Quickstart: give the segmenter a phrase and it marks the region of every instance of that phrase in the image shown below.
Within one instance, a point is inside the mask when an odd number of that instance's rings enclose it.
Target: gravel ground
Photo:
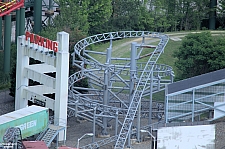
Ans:
[[[92,127],[93,127],[92,123],[86,121],[82,122],[78,122],[75,117],[68,119],[67,130],[67,136],[66,145],[70,147],[76,147],[78,138],[82,136],[86,133],[91,133],[92,131]],[[215,138],[216,136],[215,145],[215,149],[225,149],[225,140],[224,142],[225,134],[225,118],[220,119],[213,123],[217,124],[216,125],[216,133]],[[13,111],[14,111],[14,102],[13,98],[8,95],[8,91],[0,91],[0,115]],[[136,149],[149,149],[151,140],[145,137],[147,136],[143,136],[145,134],[142,134],[142,140],[144,142],[134,144],[133,143],[131,148]],[[83,138],[80,142],[80,146],[82,146],[88,144],[92,142],[92,137],[88,137],[90,138]],[[103,149],[111,149],[113,144],[108,145],[100,148]],[[114,125],[112,124],[113,129],[109,129],[109,134],[114,134]],[[101,130],[96,125],[96,134],[100,134]],[[145,125],[146,121],[147,120],[143,120],[141,125]],[[56,144],[52,143],[52,147],[49,149],[53,149],[55,145]],[[94,140],[98,141],[102,138],[97,138]]]

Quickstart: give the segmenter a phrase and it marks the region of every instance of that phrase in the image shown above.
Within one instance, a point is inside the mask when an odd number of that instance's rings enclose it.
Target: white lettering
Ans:
[[[22,124],[16,127],[19,127],[21,131],[25,130],[26,128],[26,123]]]
[[[32,120],[34,121],[27,122],[27,128],[31,128],[36,126],[37,120]]]
[[[35,127],[37,124],[37,120],[32,120],[34,121],[30,121],[26,123],[16,126],[17,127],[19,127],[21,131],[25,130],[29,128]]]

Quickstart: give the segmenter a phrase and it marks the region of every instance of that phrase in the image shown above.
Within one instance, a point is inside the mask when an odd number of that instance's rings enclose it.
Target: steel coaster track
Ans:
[[[87,111],[95,108],[101,112],[105,112],[111,116],[116,116],[116,113],[126,116],[123,123],[121,123],[122,127],[120,134],[109,139],[105,139],[105,141],[97,143],[97,142],[90,148],[99,147],[104,145],[108,143],[117,141],[115,148],[123,148],[125,143],[138,107],[141,98],[150,94],[149,90],[150,80],[151,73],[153,76],[153,93],[164,89],[166,84],[171,83],[171,80],[167,76],[173,76],[173,72],[171,67],[166,65],[156,64],[156,62],[163,51],[169,39],[167,35],[161,34],[155,32],[139,31],[121,31],[119,32],[113,32],[101,34],[96,35],[85,38],[79,41],[74,47],[74,53],[72,53],[73,59],[73,65],[81,69],[81,71],[77,72],[69,77],[69,91],[68,110],[71,116],[77,115],[76,116],[86,118],[90,120],[93,115],[93,111],[89,112],[85,115],[86,114],[82,115],[82,111]],[[137,63],[137,85],[130,106],[125,104],[123,108],[116,107],[108,105],[104,105],[101,100],[94,100],[90,97],[82,96],[74,87],[74,83],[78,82],[84,78],[88,78],[92,80],[93,85],[100,84],[101,87],[105,81],[101,82],[103,78],[103,74],[104,70],[108,69],[108,71],[112,73],[111,81],[121,81],[125,86],[130,81],[122,78],[118,75],[128,75],[130,72],[130,59],[128,58],[124,59],[127,63],[113,63],[109,65],[101,63],[88,54],[93,52],[85,49],[90,45],[104,41],[111,41],[116,39],[127,38],[139,38],[137,37],[159,38],[160,40],[159,44],[155,47],[154,51],[148,54],[149,59],[147,63]],[[147,110],[143,109],[142,113],[145,117],[149,115]],[[116,98],[118,94],[125,89],[124,88],[117,92],[114,95]],[[96,52],[97,54],[106,55],[106,53],[102,52]],[[155,113],[159,113],[163,111],[160,107],[160,111],[154,111]],[[100,125],[101,122],[99,118],[99,122],[95,122]],[[77,105],[77,108],[72,107],[72,105]],[[100,95],[96,89],[96,95]],[[95,90],[93,86],[90,90]],[[153,114],[153,116],[157,116],[157,114]],[[115,60],[118,58],[111,58]],[[141,58],[140,54],[138,58]],[[156,103],[155,105],[161,105]],[[102,79],[97,79],[100,77]],[[79,60],[76,58],[79,57]],[[88,64],[88,68],[86,67]],[[121,101],[117,101],[122,103]]]
[[[151,76],[151,73],[153,73],[153,66],[149,74],[146,70],[148,66],[149,63],[151,63],[155,64],[162,52],[163,52],[166,45],[169,39],[170,38],[166,35],[160,35],[159,38],[161,38],[160,44],[159,45],[154,51],[150,57],[141,75],[135,91],[134,90],[134,95],[131,102],[125,119],[123,125],[121,129],[115,145],[115,149],[123,149],[130,130],[136,113],[143,94],[143,90],[147,87],[147,83]],[[141,84],[142,81],[140,80],[145,79],[146,74],[147,75],[147,79],[145,83],[146,84]]]
[[[71,89],[69,90],[70,92],[69,92],[69,97],[71,97],[71,99],[70,99],[68,104],[70,104],[70,103],[74,99],[77,101],[78,100],[78,103],[76,103],[81,105],[81,104],[89,103],[88,105],[86,104],[86,106],[88,106],[90,109],[94,108],[96,106],[99,107],[98,110],[102,110],[104,107],[107,107],[104,105],[99,103],[99,102],[90,99],[85,99],[85,97],[83,97],[82,98],[80,96],[74,93],[73,91],[75,90],[71,88],[74,82],[76,82],[81,80],[86,77],[84,77],[85,75],[84,75],[84,72],[83,75],[83,76],[81,71],[78,72],[70,76],[69,78],[69,88]],[[166,66],[166,71],[163,71],[163,70],[159,70],[159,72],[156,72],[157,73],[157,75],[161,75],[159,77],[167,76],[166,72],[171,70],[171,67],[164,65],[161,66],[161,65],[156,65],[156,67],[164,68],[165,69]],[[107,109],[110,108],[110,109],[115,109],[112,111],[112,114],[115,114],[115,112],[117,110],[119,111],[119,113],[121,113],[122,115],[124,115],[124,112],[128,110],[124,110],[124,109],[116,108],[116,107],[110,107],[109,105]],[[74,108],[70,108],[70,110],[76,110]],[[111,110],[108,110],[108,111],[111,111]],[[163,72],[161,73],[161,71]],[[159,74],[160,72],[161,74]],[[169,83],[168,81],[167,83]],[[74,102],[72,102],[73,104]],[[147,95],[146,95],[147,96]],[[88,105],[89,105],[89,106]],[[100,108],[101,107],[101,108]]]
[[[24,6],[24,0],[11,0],[7,2],[0,2],[0,17],[4,16],[11,13],[13,11]]]
[[[78,95],[73,92],[74,90],[74,89],[70,87],[72,87],[71,81],[68,82],[70,82],[69,84],[70,90],[69,95],[70,99],[69,100],[68,105],[70,112],[71,110],[75,111],[76,110],[69,105],[73,104],[72,105],[77,101],[77,104],[81,106],[83,105],[84,106],[88,107],[90,109],[94,109],[92,108],[97,107],[97,110],[102,111],[104,108],[107,109],[108,112],[112,114],[110,115],[115,115],[117,110],[120,113],[118,114],[124,115],[124,113],[128,110],[126,109],[122,109],[117,107],[107,106],[104,105],[100,103],[96,100],[96,101],[89,98],[81,97],[81,95]],[[70,76],[69,80],[73,80],[79,81],[83,78],[85,78],[81,74],[82,72],[80,71],[74,74],[75,75]],[[156,105],[155,107],[157,107]],[[144,113],[146,113],[145,111]]]

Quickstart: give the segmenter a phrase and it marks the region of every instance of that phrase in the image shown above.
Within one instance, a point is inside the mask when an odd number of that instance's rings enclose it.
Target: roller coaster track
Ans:
[[[10,13],[15,10],[24,6],[24,0],[7,0],[7,2],[0,2],[0,17],[1,17]]]
[[[68,112],[68,116],[75,116],[73,115],[91,120],[93,116],[93,110],[94,108],[101,113],[103,112],[109,116],[116,117],[117,114],[125,116],[124,122],[120,122],[122,127],[119,134],[113,137],[114,139],[104,141],[99,144],[96,142],[94,146],[101,146],[116,140],[115,149],[123,149],[129,133],[139,105],[142,98],[150,96],[149,85],[153,84],[153,93],[163,90],[166,84],[171,83],[171,78],[168,80],[168,76],[173,77],[173,72],[170,66],[155,63],[163,52],[166,45],[169,39],[167,35],[154,32],[142,31],[122,31],[118,32],[113,32],[95,35],[83,39],[76,43],[74,47],[73,60],[73,65],[82,70],[77,72],[69,77],[69,89]],[[149,57],[147,63],[139,62],[137,64],[136,82],[136,87],[134,91],[132,100],[129,104],[127,99],[119,97],[119,94],[123,91],[129,89],[129,80],[124,77],[130,74],[130,58],[124,58],[125,62],[119,63],[102,64],[91,55],[93,53],[103,55],[107,55],[107,52],[94,52],[86,48],[92,44],[107,41],[111,42],[116,39],[120,39],[124,38],[157,38],[161,40],[157,46],[152,46],[154,49],[149,52],[149,54],[145,55],[138,54],[137,59],[140,59],[144,57]],[[103,74],[106,70],[111,73],[110,83],[119,82],[124,85],[122,87],[110,86],[108,91],[111,95],[108,105],[103,104],[103,100],[101,96],[103,96],[104,78]],[[89,88],[79,88],[92,92],[88,94],[83,94],[78,91],[79,87],[76,87],[75,84],[85,78],[89,78]],[[142,43],[139,48],[142,49],[150,46]],[[101,126],[101,119],[99,119],[95,122]],[[149,79],[153,75],[153,80]],[[112,89],[117,89],[117,91],[113,91]],[[114,106],[119,104],[122,106]],[[109,48],[112,48],[111,43]],[[115,60],[118,58],[111,58]]]
[[[169,39],[168,36],[164,35],[160,35],[157,37],[161,38],[160,44],[159,45],[154,51],[150,57],[141,75],[135,91],[134,90],[134,95],[130,104],[127,114],[120,132],[116,142],[115,149],[119,149],[124,148],[125,143],[128,136],[129,131],[130,131],[133,120],[139,104],[143,94],[143,90],[147,87],[147,80],[149,80],[151,76],[150,76],[153,70],[153,66],[150,70],[150,74],[147,70],[149,62],[150,63],[155,64],[159,57],[163,51]],[[142,85],[141,79],[146,79],[146,82],[143,84]],[[144,77],[148,76],[147,77],[147,78]]]

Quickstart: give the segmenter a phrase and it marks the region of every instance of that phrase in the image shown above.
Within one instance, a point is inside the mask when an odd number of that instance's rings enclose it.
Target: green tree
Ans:
[[[112,0],[113,12],[111,17],[109,21],[107,26],[109,30],[113,31],[124,30],[150,30],[152,26],[153,22],[153,19],[148,12],[148,9],[147,9],[144,1],[130,0]]]
[[[174,65],[179,69],[177,80],[188,78],[206,73],[220,69],[225,68],[225,63],[223,60],[225,56],[225,46],[224,42],[225,40],[224,38],[218,39],[215,40],[211,35],[210,32],[201,32],[203,33],[190,34],[185,37],[182,41],[182,44],[178,51],[174,52],[174,57],[178,58]]]
[[[217,18],[219,22],[221,27],[224,28],[225,26],[225,1],[223,0],[219,0],[218,3],[218,7],[216,8],[217,14]]]
[[[60,7],[60,15],[58,15],[54,18],[53,23],[54,21],[54,26],[58,28],[58,27],[62,28],[67,27],[73,30],[76,28],[79,30],[80,30],[86,34],[87,34],[89,29],[88,16],[88,12],[89,0],[59,0],[58,3]]]
[[[214,40],[214,43],[213,48],[210,52],[210,60],[209,58],[208,62],[210,66],[209,71],[213,71],[225,68],[225,59],[224,61],[225,53],[225,38],[223,38],[225,37]]]
[[[104,27],[105,23],[108,22],[112,14],[112,5],[111,0],[91,0],[89,4],[88,12],[88,16],[89,28],[89,35],[93,35],[105,32]]]

